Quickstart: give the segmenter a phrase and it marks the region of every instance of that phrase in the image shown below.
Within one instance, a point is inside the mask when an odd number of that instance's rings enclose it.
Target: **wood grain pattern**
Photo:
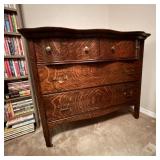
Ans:
[[[69,63],[67,62],[77,63],[83,61],[99,61],[97,60],[105,61],[114,60],[137,59],[139,58],[139,51],[140,47],[138,41],[139,40],[119,40],[101,39],[97,39],[92,38],[88,39],[68,39],[70,40],[64,39],[49,39],[35,40],[35,50],[38,64],[39,63],[44,63],[48,65],[52,64],[61,63]],[[46,47],[49,47],[47,46],[51,47],[51,51],[50,52],[46,52]],[[86,46],[88,49],[88,51],[85,51]]]
[[[41,27],[37,28],[22,28],[17,30],[27,39],[32,39],[49,38],[103,38],[101,37],[116,39],[138,39],[143,40],[150,36],[150,34],[143,31],[119,31],[108,29],[76,29],[57,27]]]
[[[46,146],[50,147],[52,146],[51,133],[52,128],[58,124],[101,116],[131,105],[134,105],[134,114],[135,118],[139,118],[140,99],[143,56],[144,41],[150,34],[141,31],[129,32],[124,32],[102,29],[81,30],[51,27],[41,27],[43,28],[27,29],[21,29],[19,30],[27,39],[29,43],[29,51],[28,55],[33,73],[32,81],[35,86],[35,91],[38,102]],[[46,47],[50,46],[49,51],[46,52]]]
[[[64,61],[68,60],[73,61],[82,60],[93,59],[97,59],[99,55],[99,45],[98,40],[94,39],[68,39],[70,40],[62,39],[43,39],[41,40],[36,40],[35,43],[35,49],[37,58],[37,62],[42,63],[50,64],[54,62],[60,61]],[[52,47],[51,48],[51,52],[47,53],[44,49],[48,46]],[[85,51],[85,47],[88,47],[88,51],[86,53]]]
[[[139,52],[140,46],[137,44],[139,44],[138,41],[134,40],[116,40],[104,39],[100,39],[100,55],[99,59],[138,59],[139,57]]]
[[[41,89],[41,93],[44,94],[52,93],[57,92],[76,89],[80,89],[89,87],[93,87],[101,85],[111,84],[116,83],[120,83],[130,81],[135,81],[140,79],[140,74],[139,70],[140,64],[138,61],[130,61],[132,62],[128,62],[122,63],[123,62],[109,63],[88,64],[74,65],[68,65],[48,66],[48,67],[43,65],[39,66],[38,64],[38,72],[40,83]]]
[[[129,102],[136,100],[137,97],[138,87],[135,83],[128,83],[124,84],[116,85],[100,87],[85,89],[78,90],[66,92],[59,93],[51,95],[43,96],[43,100],[46,106],[47,106],[46,111],[46,113],[48,121],[55,120],[63,118],[72,116],[78,114],[87,112],[95,110],[101,108],[109,107],[109,106],[121,104]]]

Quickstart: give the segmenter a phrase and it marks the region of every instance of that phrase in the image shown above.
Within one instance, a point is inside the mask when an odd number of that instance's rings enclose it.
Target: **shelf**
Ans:
[[[13,101],[11,102],[23,100],[27,99],[32,98],[31,95],[30,96],[26,96],[18,97],[7,99],[5,99],[5,103],[6,102]]]
[[[7,36],[21,36],[21,34],[20,33],[12,32],[4,32],[4,35]]]
[[[19,77],[7,78],[3,79],[6,81],[13,81],[17,80],[28,79],[28,76],[23,76]]]
[[[4,59],[25,59],[25,56],[17,55],[7,55],[9,56],[4,56]]]
[[[16,13],[17,15],[17,10],[13,8],[4,7],[4,12],[7,13],[7,12],[12,13]]]

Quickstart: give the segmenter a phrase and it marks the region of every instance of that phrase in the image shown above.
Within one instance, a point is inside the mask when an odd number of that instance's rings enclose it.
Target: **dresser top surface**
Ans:
[[[37,28],[22,28],[17,30],[24,36],[24,37],[29,39],[40,38],[47,38],[52,37],[63,38],[61,37],[70,38],[88,38],[99,37],[114,38],[139,39],[146,39],[150,34],[143,31],[119,31],[108,29],[74,29],[58,27],[39,27]]]

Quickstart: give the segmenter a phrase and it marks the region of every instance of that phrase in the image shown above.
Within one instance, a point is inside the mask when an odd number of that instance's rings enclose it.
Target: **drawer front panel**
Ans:
[[[99,54],[99,41],[95,39],[46,39],[42,40],[39,40],[35,41],[35,49],[37,60],[37,62],[44,62],[49,65],[49,64],[56,63],[61,63],[77,61],[89,60],[93,60],[98,58]]]
[[[126,84],[116,85],[99,87],[86,89],[72,91],[59,93],[51,95],[45,96],[43,96],[45,111],[46,109],[46,114],[49,121],[60,119],[87,112],[102,108],[110,107],[114,105],[122,104],[126,103],[130,104],[134,104],[138,94],[138,84],[134,83],[130,84],[128,83]]]
[[[113,40],[105,39],[101,39],[100,42],[100,55],[99,59],[112,59],[110,60],[115,59],[138,59],[139,57],[139,52],[140,46],[138,45],[140,45],[137,40]]]
[[[123,62],[107,63],[88,64],[74,65],[68,65],[48,66],[38,65],[38,73],[40,82],[41,94],[45,94],[63,91],[75,89],[80,89],[89,87],[93,87],[103,85],[114,83],[119,83],[123,82],[140,80],[140,63],[136,61],[134,62],[129,62],[121,63]]]

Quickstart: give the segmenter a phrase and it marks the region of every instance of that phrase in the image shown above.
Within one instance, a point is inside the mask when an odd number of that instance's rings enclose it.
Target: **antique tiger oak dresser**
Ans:
[[[125,107],[134,106],[134,117],[139,118],[141,83],[143,56],[144,41],[150,34],[141,31],[123,32],[111,30],[101,29],[80,30],[54,27],[43,27],[41,28],[23,28],[18,31],[26,38],[28,45],[28,54],[27,54],[31,72],[33,85],[34,85],[40,113],[45,140],[48,147],[52,146],[51,137],[51,129],[58,124],[85,119],[101,116]]]

